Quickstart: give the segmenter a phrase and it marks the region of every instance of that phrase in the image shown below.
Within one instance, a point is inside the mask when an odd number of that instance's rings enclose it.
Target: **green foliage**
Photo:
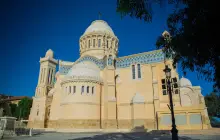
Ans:
[[[16,113],[17,105],[15,104],[10,104],[11,113],[12,117],[16,117]]]
[[[121,15],[123,17],[127,15],[130,15],[131,17],[135,17],[139,19],[142,19],[148,22],[151,22],[152,20],[152,9],[151,5],[153,2],[151,2],[143,0],[117,0],[117,13],[118,11]],[[159,0],[154,0],[154,2],[158,1],[161,1]]]
[[[209,116],[219,116],[220,114],[220,96],[215,93],[212,93],[205,96],[205,102],[208,109],[208,112]]]
[[[198,73],[198,77],[203,78],[208,81],[214,82],[214,90],[216,91],[220,89],[220,52],[218,48],[219,44],[218,30],[219,20],[217,19],[218,15],[218,1],[198,0],[169,0],[165,1],[161,0],[117,0],[117,11],[123,16],[129,15],[138,19],[148,22],[152,22],[152,4],[157,3],[161,4],[163,7],[163,2],[167,2],[175,6],[174,12],[171,14],[167,20],[167,23],[171,39],[172,40],[166,40],[163,35],[159,37],[156,44],[158,48],[162,48],[166,55],[172,56],[173,61],[174,68],[178,62],[181,65],[183,72],[186,73],[186,70],[195,71]]]
[[[171,50],[175,52],[173,56],[174,61],[173,63],[174,67],[177,62],[181,65],[183,71],[187,70],[195,71],[198,73],[198,77],[203,78],[208,81],[213,81],[215,90],[220,90],[220,52],[218,48],[219,41],[218,40],[218,32],[217,30],[218,26],[216,18],[218,12],[217,5],[217,1],[197,0],[185,0],[185,6],[182,8],[177,8],[175,12],[169,16],[167,22],[169,30],[170,35],[172,36],[172,40],[169,45],[165,45],[166,40],[164,41],[161,40],[165,38],[162,36],[159,37],[156,44],[158,48],[162,48],[166,47],[165,52],[166,53]]]
[[[19,118],[28,119],[30,112],[30,110],[32,106],[32,100],[28,98],[23,98],[18,104],[18,106],[16,110],[16,117]]]

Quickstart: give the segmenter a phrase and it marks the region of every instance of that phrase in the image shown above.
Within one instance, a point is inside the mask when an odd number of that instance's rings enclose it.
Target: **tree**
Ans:
[[[20,102],[19,100],[18,106],[16,110],[16,115],[19,119],[23,118],[21,119],[28,119],[30,112],[30,110],[32,106],[32,100],[26,97],[27,98],[23,98]]]
[[[130,15],[131,17],[135,17],[142,20],[143,19],[144,21],[151,22],[152,20],[152,9],[151,5],[153,2],[154,1],[148,2],[150,1],[140,0],[117,0],[117,13],[118,11],[121,15],[122,16]],[[158,1],[159,2],[161,1],[159,0],[155,0],[154,2]]]
[[[219,116],[220,114],[220,96],[219,96],[215,93],[212,92],[212,93],[205,96],[205,102],[208,109],[208,113],[210,117]]]
[[[16,104],[12,104],[11,102],[10,106],[11,112],[12,117],[17,117],[16,113],[17,107],[17,105]]]
[[[164,45],[166,41],[163,36],[159,36],[157,43],[158,48],[166,47],[165,52],[167,53],[172,50],[176,53],[171,57],[174,59],[173,63],[174,67],[176,63],[180,63],[184,72],[187,69],[198,72],[198,76],[203,78],[206,80],[215,82],[214,89],[219,91],[220,87],[220,52],[217,46],[219,44],[218,40],[217,23],[218,22],[215,18],[217,17],[218,10],[217,9],[217,1],[195,0],[184,0],[185,7],[177,9],[174,13],[170,15],[167,21],[169,32],[173,40],[168,45]]]
[[[11,112],[9,103],[6,101],[8,97],[7,95],[1,94],[0,95],[0,116],[11,116]]]
[[[187,69],[189,70],[198,72],[198,76],[203,78],[208,81],[214,81],[214,90],[220,90],[220,52],[218,48],[219,44],[218,38],[219,20],[217,19],[218,15],[218,5],[217,1],[197,0],[167,0],[172,4],[177,4],[175,11],[169,16],[167,20],[168,30],[172,38],[170,42],[164,39],[164,36],[159,36],[156,44],[158,48],[166,48],[162,50],[173,58],[173,64],[174,68],[178,62],[181,66],[185,74]],[[129,15],[145,21],[150,22],[152,17],[152,11],[151,4],[156,2],[158,3],[162,3],[162,0],[117,0],[117,12],[121,13],[122,16]],[[175,52],[171,54],[169,54],[170,52]]]

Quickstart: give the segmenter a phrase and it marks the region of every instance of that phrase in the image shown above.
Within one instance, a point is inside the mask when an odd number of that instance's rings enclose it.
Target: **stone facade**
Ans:
[[[79,41],[80,51],[80,58],[73,62],[54,59],[54,54],[52,50],[47,51],[45,57],[40,58],[40,67],[38,83],[35,94],[33,98],[33,104],[29,118],[29,127],[38,128],[77,129],[133,129],[142,127],[145,129],[170,129],[170,111],[167,106],[169,100],[166,88],[166,80],[163,70],[167,64],[171,69],[173,85],[173,99],[175,106],[175,114],[177,118],[177,127],[181,129],[206,129],[210,126],[207,111],[200,87],[196,86],[192,86],[191,82],[185,78],[180,79],[176,69],[172,67],[172,60],[167,60],[164,62],[164,55],[162,50],[158,50],[131,55],[122,57],[118,57],[119,40],[109,25],[104,20],[97,20],[92,23],[81,37]],[[57,65],[59,70],[56,73]]]

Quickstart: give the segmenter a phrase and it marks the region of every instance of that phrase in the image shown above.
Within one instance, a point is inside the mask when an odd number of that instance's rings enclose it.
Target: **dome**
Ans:
[[[180,80],[180,87],[189,87],[190,86],[191,88],[192,84],[189,79],[182,77]]]
[[[100,79],[100,70],[96,65],[96,64],[89,62],[80,62],[82,63],[75,64],[70,70],[65,77],[68,80],[72,79],[81,80],[91,80],[100,81],[101,77]]]
[[[84,34],[84,35],[87,34],[95,32],[100,32],[109,34],[115,36],[113,31],[109,25],[108,24],[108,23],[102,20],[96,20],[91,23],[91,24],[86,30]]]
[[[54,53],[50,48],[46,53],[45,57],[49,57],[48,56],[51,58],[55,57],[54,56]]]

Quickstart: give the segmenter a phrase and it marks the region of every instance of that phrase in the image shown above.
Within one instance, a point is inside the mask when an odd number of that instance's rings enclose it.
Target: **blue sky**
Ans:
[[[73,0],[0,0],[0,45],[1,49],[0,53],[1,57],[0,62],[1,69],[0,74],[0,93],[20,96],[22,95],[33,96],[37,83],[39,71],[39,59],[44,56],[46,52],[49,48],[53,50],[56,58],[68,61],[75,61],[79,56],[79,38],[90,24],[94,20],[98,19],[98,13],[102,12],[102,19],[108,22],[119,39],[119,56],[123,56],[153,50],[155,49],[155,43],[156,39],[166,28],[166,19],[168,15],[173,10],[165,4],[162,8],[158,5],[154,6],[153,20],[152,23],[147,23],[133,18],[127,17],[121,18],[120,14],[116,13],[116,0],[92,0],[81,0],[79,1]],[[202,92],[204,95],[212,91],[212,84],[200,79],[197,79],[196,73],[191,73],[191,72],[186,75],[191,81],[193,85],[198,85],[202,87]],[[179,68],[180,77],[182,73]]]

